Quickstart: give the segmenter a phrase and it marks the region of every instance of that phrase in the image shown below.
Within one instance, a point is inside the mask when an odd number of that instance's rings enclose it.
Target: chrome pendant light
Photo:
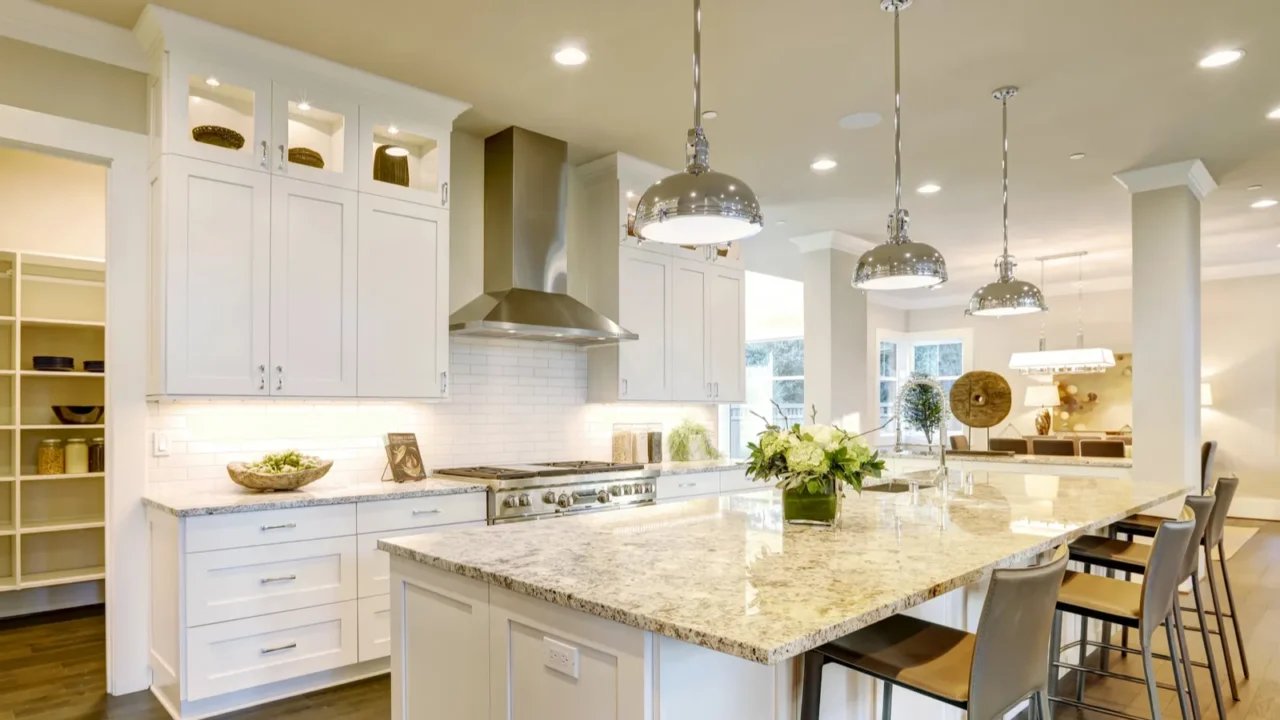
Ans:
[[[1031,283],[1014,278],[1015,258],[1009,254],[1008,149],[1008,100],[1018,92],[1017,87],[1004,87],[995,91],[992,96],[1002,103],[1003,144],[1002,149],[1003,195],[1003,252],[995,264],[999,274],[997,280],[981,287],[973,294],[965,315],[998,317],[1042,312],[1048,309],[1041,290]]]
[[[861,256],[852,281],[853,286],[865,290],[892,290],[931,287],[946,282],[948,276],[944,257],[930,245],[911,241],[908,234],[909,213],[902,208],[901,131],[900,48],[899,13],[911,5],[912,0],[881,0],[880,9],[892,12],[894,21],[895,132],[895,208],[888,221],[889,241],[868,251]]]
[[[646,190],[637,205],[635,216],[635,230],[642,239],[655,242],[695,246],[721,244],[750,237],[761,231],[763,223],[759,202],[754,192],[740,179],[711,170],[709,163],[709,144],[702,127],[700,79],[701,45],[701,21],[700,0],[694,0],[694,45],[693,64],[694,86],[694,127],[688,131],[685,170],[658,181]]]

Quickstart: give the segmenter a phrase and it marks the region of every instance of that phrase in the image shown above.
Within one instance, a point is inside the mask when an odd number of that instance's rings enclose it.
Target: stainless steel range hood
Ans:
[[[513,126],[485,139],[484,211],[484,293],[450,316],[450,334],[548,341],[594,347],[638,339],[635,335],[567,294],[568,254],[566,237],[568,182],[568,148],[565,142]]]

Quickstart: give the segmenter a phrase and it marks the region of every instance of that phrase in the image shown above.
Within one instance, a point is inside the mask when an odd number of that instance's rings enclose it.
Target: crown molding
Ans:
[[[1115,174],[1114,178],[1132,194],[1180,186],[1188,187],[1201,200],[1217,187],[1217,183],[1199,158],[1164,165],[1128,170]]]
[[[831,230],[790,238],[790,242],[794,243],[802,254],[821,250],[837,250],[854,255],[860,255],[875,246],[873,242],[835,230]]]
[[[149,68],[146,56],[130,31],[80,14],[31,0],[0,0],[0,36],[146,74]]]

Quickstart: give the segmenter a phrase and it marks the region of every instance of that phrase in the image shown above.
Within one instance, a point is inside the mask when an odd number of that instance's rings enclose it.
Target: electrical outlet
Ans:
[[[170,455],[170,449],[169,440],[167,434],[162,432],[153,432],[153,457],[166,457]]]
[[[544,636],[543,644],[544,650],[544,666],[575,679],[579,679],[579,649],[549,637]]]

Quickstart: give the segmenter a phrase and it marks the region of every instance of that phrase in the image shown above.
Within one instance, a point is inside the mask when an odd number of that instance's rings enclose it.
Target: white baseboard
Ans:
[[[1238,496],[1233,499],[1229,515],[1230,518],[1276,521],[1280,521],[1280,498],[1273,498],[1242,496]]]
[[[0,618],[4,618],[103,603],[105,598],[103,581],[99,580],[66,585],[34,588],[0,593]]]

